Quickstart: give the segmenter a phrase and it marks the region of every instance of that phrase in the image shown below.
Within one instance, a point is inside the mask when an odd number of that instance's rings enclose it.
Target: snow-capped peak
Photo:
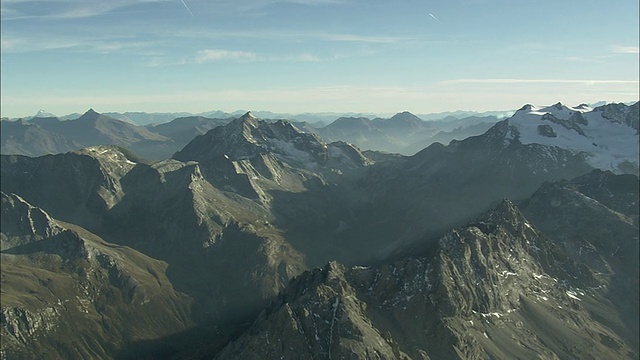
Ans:
[[[55,115],[42,109],[40,109],[36,114],[34,117],[37,118],[43,118],[56,117]]]
[[[584,152],[588,155],[587,162],[594,167],[619,173],[638,173],[639,159],[637,130],[623,122],[615,122],[604,116],[602,111],[597,111],[584,104],[574,107],[568,107],[560,102],[551,106],[543,107],[536,107],[532,105],[526,105],[519,110],[509,119],[509,123],[515,127],[519,135],[519,141],[524,144],[536,143],[544,145],[561,147],[576,152]],[[633,109],[624,105],[624,109],[618,110],[629,112]]]

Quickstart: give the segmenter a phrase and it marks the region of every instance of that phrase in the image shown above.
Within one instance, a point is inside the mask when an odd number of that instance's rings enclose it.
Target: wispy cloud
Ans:
[[[2,0],[2,20],[16,20],[34,18],[61,19],[71,19],[91,17],[116,12],[121,9],[144,3],[159,3],[179,0],[121,0],[98,1],[76,0],[52,1],[47,4],[39,0]],[[244,13],[262,9],[281,2],[311,6],[330,5],[338,5],[346,2],[341,0],[256,0],[233,2],[215,0],[201,3],[200,9],[213,9],[217,12],[230,13]],[[184,0],[180,0],[188,12],[193,16],[190,8]]]
[[[246,63],[251,62],[320,62],[335,61],[348,58],[360,56],[369,56],[375,53],[371,51],[359,51],[348,53],[340,53],[328,54],[324,53],[321,55],[309,52],[273,55],[269,54],[262,54],[250,51],[219,49],[207,49],[196,52],[192,57],[175,57],[158,54],[152,54],[146,63],[146,66],[153,67],[184,65],[197,65],[220,61],[226,61]]]
[[[580,57],[576,56],[571,56],[567,57],[561,58],[561,60],[583,63],[602,63],[605,61],[601,58]]]
[[[56,50],[84,53],[96,53],[101,54],[126,51],[127,50],[137,50],[136,54],[141,54],[140,50],[152,48],[158,42],[149,40],[141,40],[133,37],[93,38],[87,38],[83,36],[48,36],[44,35],[39,37],[31,36],[14,37],[8,36],[2,36],[2,50],[8,53],[26,53]]]
[[[639,80],[613,80],[591,79],[527,79],[505,78],[488,78],[484,79],[456,79],[441,81],[440,85],[474,84],[584,84],[588,85],[597,84],[638,84]]]
[[[206,30],[180,29],[159,29],[153,33],[158,37],[178,39],[222,39],[227,40],[231,38],[250,39],[274,41],[293,42],[322,41],[333,42],[356,43],[388,44],[414,42],[418,39],[407,36],[396,36],[372,34],[365,34],[342,32],[318,31],[297,31],[289,29],[275,29],[246,30],[240,30],[232,31],[224,29]]]
[[[67,20],[68,19],[77,19],[97,16],[109,13],[114,14],[134,5],[138,5],[142,3],[157,3],[166,2],[169,0],[121,0],[99,1],[74,0],[52,1],[44,6],[42,1],[32,0],[2,0],[2,20],[17,20],[34,18]],[[130,10],[123,12],[132,12]]]
[[[640,48],[637,46],[624,46],[616,45],[611,47],[612,51],[612,52],[616,53],[627,54],[636,54],[640,53]]]
[[[209,62],[227,60],[254,61],[258,59],[258,57],[256,53],[244,51],[239,51],[220,49],[208,49],[206,50],[199,51],[194,61],[199,64]]]
[[[374,35],[368,36],[353,34],[326,33],[321,34],[307,34],[306,36],[311,37],[316,37],[324,40],[342,42],[351,42],[374,43],[396,43],[407,39],[399,37],[387,36],[376,36]],[[300,35],[304,36],[306,35],[302,34]]]

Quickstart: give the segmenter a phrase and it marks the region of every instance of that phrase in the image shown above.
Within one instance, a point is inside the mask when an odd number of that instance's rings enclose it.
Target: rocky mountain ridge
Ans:
[[[621,357],[637,357],[619,335],[581,303],[586,298],[601,298],[603,294],[589,269],[565,258],[565,254],[521,214],[513,203],[504,200],[496,208],[469,225],[446,234],[422,257],[405,257],[384,265],[368,267],[347,267],[334,262],[295,278],[280,296],[279,300],[261,314],[249,330],[237,340],[227,346],[216,358],[252,359],[256,358],[376,358],[403,359],[458,358],[463,359],[488,358],[523,358],[542,356],[550,358]]]

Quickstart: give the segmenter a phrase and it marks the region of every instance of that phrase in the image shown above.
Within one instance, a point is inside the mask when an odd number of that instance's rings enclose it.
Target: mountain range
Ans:
[[[124,146],[143,157],[154,160],[166,159],[182,148],[197,135],[202,135],[212,128],[229,123],[233,119],[239,117],[220,112],[211,112],[204,116],[184,116],[185,114],[166,114],[165,118],[171,117],[172,121],[141,126],[132,124],[124,114],[111,113],[99,114],[91,109],[84,114],[75,114],[73,119],[58,119],[43,111],[31,119],[4,120],[0,123],[2,127],[1,150],[3,154],[16,154],[32,156],[60,153],[77,150],[87,146],[102,145],[113,145]],[[396,152],[409,155],[436,141],[447,143],[453,139],[461,139],[473,135],[479,135],[499,120],[495,117],[469,117],[460,119],[452,117],[426,122],[411,113],[404,112],[387,119],[352,118],[341,117],[327,125],[317,122],[310,123],[305,120],[310,118],[303,116],[297,118],[303,120],[287,121],[305,131],[314,133],[331,141],[345,141],[356,145],[363,149]],[[282,118],[266,118],[270,122],[275,122]],[[354,123],[354,119],[359,119],[361,124]],[[159,113],[147,115],[159,117]]]
[[[597,108],[556,106],[538,108],[529,105],[479,135],[431,145],[411,156],[361,149],[348,142],[303,129],[287,121],[263,121],[248,113],[234,119],[187,118],[151,133],[115,131],[106,124],[125,124],[90,111],[68,127],[85,123],[88,129],[105,129],[124,138],[117,144],[96,144],[69,152],[35,157],[15,154],[1,156],[2,226],[2,280],[1,357],[6,358],[218,358],[222,359],[291,358],[638,358],[638,109],[636,105],[612,104]],[[385,131],[388,136],[429,131],[429,124],[406,112],[387,119],[338,120],[336,124]],[[137,144],[193,135],[200,133],[166,160],[150,161],[131,149]]]

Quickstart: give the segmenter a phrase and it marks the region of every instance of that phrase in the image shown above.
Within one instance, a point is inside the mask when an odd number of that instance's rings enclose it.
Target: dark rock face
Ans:
[[[640,107],[640,103],[636,101],[636,103],[630,106],[620,103],[618,104],[614,103],[601,106],[594,109],[594,111],[599,111],[603,113],[602,116],[607,119],[613,122],[625,124],[635,129],[637,133],[639,127],[640,115],[639,111]]]
[[[574,113],[571,118],[566,120],[564,119],[560,119],[549,113],[542,116],[542,121],[549,121],[560,125],[569,130],[572,130],[583,136],[585,136],[584,132],[580,126],[580,124],[585,125],[587,124],[587,120],[579,113]]]
[[[557,137],[557,135],[551,126],[547,125],[539,125],[537,128],[540,135],[547,137],[553,137],[551,138]]]

